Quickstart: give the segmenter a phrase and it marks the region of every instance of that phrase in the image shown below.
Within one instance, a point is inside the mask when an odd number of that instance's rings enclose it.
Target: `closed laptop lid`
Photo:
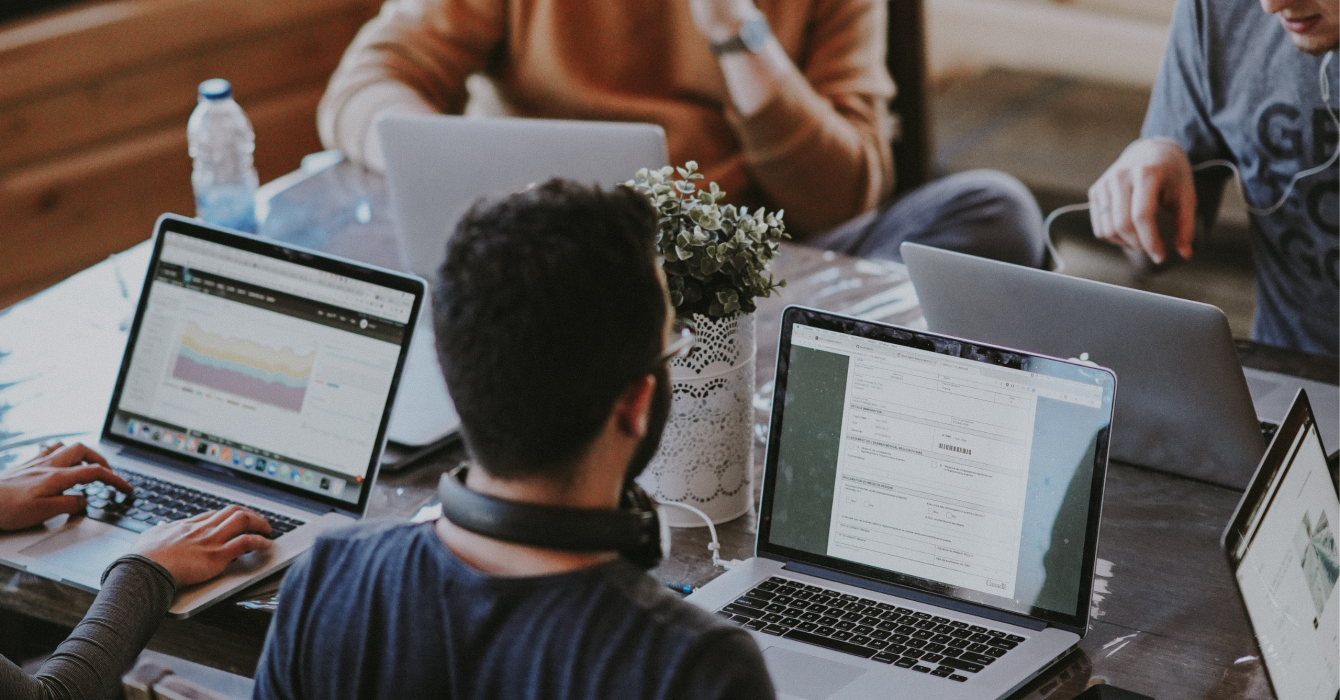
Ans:
[[[1256,637],[1269,678],[1279,700],[1333,700],[1340,691],[1340,596],[1336,595],[1340,566],[1336,535],[1340,506],[1334,472],[1329,469],[1307,393],[1300,390],[1289,413],[1271,443],[1221,540]]]
[[[461,216],[480,196],[508,194],[555,177],[610,187],[631,180],[640,168],[661,168],[667,161],[664,130],[653,124],[510,118],[486,118],[437,115],[386,115],[375,124],[386,159],[388,185],[395,222],[406,257],[406,267],[427,279],[433,279],[446,253],[446,242]]]
[[[1243,489],[1264,449],[1259,424],[1226,318],[1215,306],[905,242],[901,249],[930,330],[1053,356],[1083,359],[1114,370],[1123,386],[1116,405],[1111,458]]]
[[[405,389],[399,392],[393,408],[387,434],[388,442],[402,446],[420,448],[441,442],[458,433],[461,424],[448,390],[437,358],[430,299],[426,298],[411,343],[402,378]]]
[[[152,256],[101,438],[162,457],[165,465],[261,495],[358,516],[365,511],[381,455],[390,411],[425,291],[423,280],[170,215],[159,218]]]
[[[799,307],[788,307],[783,314],[757,543],[757,555],[822,568],[878,582],[984,614],[992,610],[1032,618],[1083,635],[1087,624],[1116,379],[1110,370]]]

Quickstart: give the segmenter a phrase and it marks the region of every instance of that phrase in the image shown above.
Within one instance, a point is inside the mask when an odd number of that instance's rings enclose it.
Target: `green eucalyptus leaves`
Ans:
[[[739,312],[749,313],[755,310],[754,298],[769,296],[786,283],[765,274],[779,248],[779,241],[790,237],[785,231],[782,210],[770,215],[760,208],[751,215],[747,209],[717,204],[726,194],[714,181],[701,191],[693,182],[703,178],[693,160],[681,168],[641,169],[627,185],[649,197],[661,215],[657,245],[664,263],[671,299],[679,315],[686,317],[696,312],[714,318],[726,317]]]

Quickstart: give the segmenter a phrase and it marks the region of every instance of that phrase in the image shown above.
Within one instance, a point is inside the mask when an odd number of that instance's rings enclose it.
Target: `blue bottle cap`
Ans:
[[[232,87],[228,80],[218,78],[205,80],[200,84],[198,90],[199,96],[205,99],[212,100],[221,100],[230,98],[232,94]]]

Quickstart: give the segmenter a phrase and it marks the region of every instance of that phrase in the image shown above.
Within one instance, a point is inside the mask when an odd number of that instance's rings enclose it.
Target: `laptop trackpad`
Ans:
[[[20,554],[36,560],[27,567],[35,573],[50,572],[52,576],[67,579],[93,587],[97,586],[106,567],[129,550],[137,536],[134,532],[95,521],[83,520],[77,526],[60,531],[21,550]]]
[[[811,700],[826,700],[864,674],[866,669],[779,647],[768,647],[762,651],[771,677],[779,695],[791,696]]]

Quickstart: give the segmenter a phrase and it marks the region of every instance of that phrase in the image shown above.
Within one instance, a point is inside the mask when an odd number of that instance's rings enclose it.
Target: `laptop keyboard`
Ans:
[[[157,524],[192,517],[199,514],[223,508],[235,502],[200,491],[121,469],[113,469],[115,473],[135,487],[135,493],[127,495],[99,481],[75,486],[64,492],[69,495],[84,495],[87,499],[87,517],[136,532],[142,532]],[[306,523],[278,514],[248,506],[267,520],[272,529],[267,538],[274,539]]]
[[[965,673],[977,673],[1027,639],[1020,636],[904,608],[779,577],[771,577],[716,613],[748,629],[786,638],[959,682],[969,680]]]

